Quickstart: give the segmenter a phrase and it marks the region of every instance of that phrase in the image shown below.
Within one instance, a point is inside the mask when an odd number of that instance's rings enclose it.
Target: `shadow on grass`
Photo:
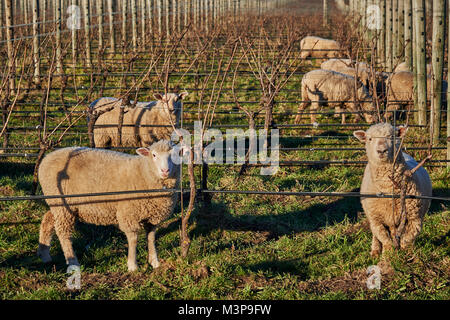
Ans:
[[[297,209],[279,214],[273,215],[237,214],[231,214],[226,204],[213,202],[209,207],[201,208],[194,216],[197,221],[196,227],[190,234],[195,237],[202,235],[206,235],[219,228],[226,230],[263,232],[267,234],[270,239],[292,234],[306,231],[310,232],[319,230],[325,227],[334,225],[348,219],[352,222],[356,222],[358,211],[362,211],[359,198],[342,198],[329,203],[316,203],[304,209]],[[170,230],[172,226],[167,227]]]

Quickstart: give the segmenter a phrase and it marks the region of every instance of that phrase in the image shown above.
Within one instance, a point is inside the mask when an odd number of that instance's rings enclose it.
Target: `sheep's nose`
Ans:
[[[389,151],[388,150],[387,148],[379,148],[381,149],[377,149],[377,153],[381,155],[384,154],[385,154]]]

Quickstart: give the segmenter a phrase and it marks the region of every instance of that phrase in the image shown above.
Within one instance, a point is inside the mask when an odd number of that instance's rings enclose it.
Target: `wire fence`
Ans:
[[[383,198],[400,199],[402,195],[398,194],[362,194],[358,192],[301,192],[279,191],[243,190],[211,190],[206,188],[208,181],[202,188],[197,190],[197,194],[221,194],[266,195],[310,197],[340,197]],[[216,12],[205,7],[195,19],[196,10],[190,10],[167,11],[168,7],[156,5],[152,7],[152,15],[156,17],[154,21],[160,21],[163,17],[169,20],[151,26],[152,30],[164,30],[166,39],[159,43],[152,43],[153,48],[157,48],[170,50],[170,46],[166,46],[168,33],[174,31],[172,18],[180,14],[187,14],[191,20],[202,21],[203,26],[211,28],[214,24],[209,25],[205,20],[205,13]],[[81,194],[43,195],[32,195],[0,197],[0,201],[34,201],[38,200],[109,196],[114,195],[160,193],[174,192],[188,195],[190,191],[182,189],[173,189],[128,190],[113,192],[104,192]],[[25,34],[24,30],[18,36],[4,40],[0,40],[0,44],[4,44],[37,38],[42,38],[70,33],[81,34],[89,30],[111,26],[115,27],[125,22],[121,20],[92,24],[76,30],[69,29],[35,34]],[[366,128],[371,124],[365,123],[303,123],[299,124],[279,123],[275,122],[272,127],[282,130],[319,129],[345,129]],[[351,159],[322,159],[320,160],[291,160],[279,161],[278,166],[322,166],[326,165],[349,166],[366,166],[367,161]],[[28,152],[7,152],[11,151],[40,151],[42,147],[25,146],[21,147],[11,146],[1,147],[0,158],[17,157],[34,158],[38,157],[38,153]],[[72,80],[79,78],[101,77],[106,75],[101,72],[82,72],[87,66],[67,66],[66,70],[81,70],[76,73],[51,73],[52,78],[68,78]],[[287,152],[296,151],[305,151],[312,152],[321,151],[338,152],[342,151],[363,152],[365,148],[352,148],[347,146],[341,148],[335,147],[326,148],[314,146],[308,147],[280,147],[279,151]],[[68,135],[88,136],[86,130],[89,125],[71,124],[69,125],[47,125],[45,130],[54,131],[64,131]],[[111,86],[105,85],[51,87],[52,92],[60,90],[68,91],[105,90],[124,90],[123,86]],[[170,73],[167,77],[201,77],[214,78],[231,74],[224,71],[210,72],[179,71]],[[273,116],[318,115],[329,116],[330,112],[339,115],[354,115],[362,112],[328,110],[312,112],[274,112]],[[15,123],[7,128],[8,134],[12,135],[21,132],[28,135],[32,130],[37,135],[43,128],[41,124],[34,126],[27,125],[19,126]],[[107,73],[108,81],[112,78],[140,77],[148,70],[144,67],[140,69],[136,68],[127,72],[112,71]],[[2,32],[8,29],[32,27],[48,24],[61,24],[63,20],[59,18],[31,23],[20,23],[2,27]],[[262,101],[245,99],[241,100],[228,98],[230,100],[216,100],[213,106],[236,105],[260,105]],[[316,140],[322,139],[331,140],[347,140],[353,136],[333,136],[319,135],[309,136],[305,134],[300,136],[290,135],[281,136],[281,138],[296,138]],[[419,146],[425,141],[409,141],[406,150],[423,151],[430,151],[446,150],[445,146]],[[48,100],[43,104],[48,107],[64,108],[78,106],[85,109],[85,106],[75,102],[59,102]],[[298,57],[301,49],[297,43],[297,50],[293,50],[291,55],[286,55],[286,60],[297,59],[300,63],[312,61],[326,57],[310,57],[304,58]],[[244,11],[241,5],[246,1],[233,1],[233,7],[226,7],[232,11],[222,10],[223,15],[229,14],[242,16]],[[127,64],[122,57],[102,57],[91,59],[93,63],[100,61],[113,61],[118,69]],[[234,92],[246,93],[262,91],[258,88],[222,88],[220,92],[223,96]],[[311,103],[324,101],[314,101],[283,98],[272,101],[273,105]],[[221,124],[208,125],[208,129],[249,128],[248,124],[227,123]],[[122,50],[121,54],[127,55],[131,54],[144,55],[137,59],[142,65],[154,58],[145,58],[146,50]],[[120,14],[125,17],[136,12],[132,10],[116,11],[100,14],[89,14],[88,18],[100,17]],[[188,122],[184,114],[199,114],[198,110],[184,109],[182,113],[182,129],[193,129],[193,124]],[[449,197],[408,195],[403,195],[405,199],[423,199],[441,201],[450,201]],[[11,114],[27,117],[34,113],[42,118],[42,110],[11,110]],[[242,116],[246,114],[243,110],[214,110],[215,115],[231,115]],[[424,166],[433,167],[441,167],[450,162],[444,159],[434,159],[427,162]],[[14,72],[8,79],[32,78],[36,73],[30,72]],[[277,73],[279,77],[302,76],[308,71],[298,70]],[[254,76],[255,70],[234,69],[233,74],[240,76]],[[15,102],[15,106],[32,107],[38,106],[42,108],[43,102],[20,102]],[[187,90],[193,91],[217,93],[216,88],[202,88],[193,86]],[[203,100],[191,101],[185,101],[186,105],[196,106],[204,104],[210,97],[202,96]],[[364,100],[358,101],[345,100],[339,101],[331,100],[327,103],[354,103],[373,102]],[[168,127],[168,125],[134,125],[122,124],[123,127]],[[168,88],[143,86],[135,89],[161,91]],[[67,115],[68,111],[48,111],[47,116]],[[53,62],[48,61],[40,63],[42,70],[51,69]],[[267,14],[267,10],[262,12],[260,7],[251,6],[245,7],[261,14]],[[94,128],[117,128],[117,123],[107,125],[95,125]],[[410,128],[427,129],[429,125],[409,124]],[[162,72],[146,72],[147,77],[160,77]],[[31,91],[42,91],[43,88],[29,86],[21,89]],[[389,100],[388,103],[412,103],[412,100]],[[86,110],[72,110],[70,114],[86,115]],[[272,1],[280,10],[287,1]],[[283,88],[280,93],[299,93],[294,89],[289,89]],[[129,151],[134,148],[120,147],[113,147],[112,150]],[[191,55],[197,54],[202,49],[197,48],[186,52]],[[184,28],[184,17],[180,17],[177,25]],[[279,40],[283,38],[282,34],[265,39]],[[146,19],[142,17],[134,20],[145,25]],[[105,41],[110,38],[107,28],[103,36]],[[269,55],[277,51],[265,48],[265,53]],[[248,167],[260,167],[265,165],[248,163]],[[370,52],[371,48],[363,47],[360,52]],[[93,46],[89,48],[93,52],[102,48]],[[227,39],[216,38],[216,45]],[[263,124],[255,124],[255,129],[264,128]],[[74,47],[82,49],[82,44],[77,42]],[[133,23],[131,19],[126,18],[125,23]],[[242,162],[235,162],[230,165],[242,165]],[[138,27],[133,24],[133,28],[136,34]],[[270,77],[272,73],[268,70],[265,75]],[[407,111],[414,115],[418,110]],[[69,55],[68,48],[62,56]],[[223,50],[223,55],[232,51]],[[442,114],[446,113],[447,109],[441,109]],[[246,48],[240,48],[241,52],[245,52]],[[265,117],[262,113],[255,117]],[[126,37],[131,34],[127,33],[121,36]],[[311,51],[330,51],[312,49]],[[160,64],[164,65],[166,61],[162,60]],[[216,149],[221,152],[228,149]],[[5,56],[3,61],[10,61]],[[439,141],[446,141],[443,136]],[[186,58],[187,63],[193,60]],[[293,78],[288,81],[299,81]],[[3,115],[8,111],[4,108]],[[254,1],[260,5],[262,2]],[[115,36],[118,40],[119,33]],[[290,66],[286,63],[283,67]],[[51,50],[47,46],[45,50]],[[59,149],[53,148],[47,151]],[[445,129],[446,125],[440,128]],[[375,66],[379,66],[378,61]],[[348,58],[343,56],[339,58]]]

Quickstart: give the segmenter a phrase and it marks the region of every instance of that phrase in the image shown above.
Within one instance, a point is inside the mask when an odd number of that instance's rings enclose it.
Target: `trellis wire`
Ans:
[[[349,192],[304,192],[282,191],[271,191],[249,190],[224,190],[198,189],[197,193],[220,193],[237,194],[260,195],[296,196],[323,197],[353,197],[376,198],[384,198],[397,199],[402,196],[398,194],[369,193]],[[54,195],[34,195],[26,196],[4,197],[0,197],[0,201],[22,201],[54,199],[76,198],[105,196],[133,194],[158,193],[176,192],[178,193],[189,194],[190,190],[174,189],[149,189],[147,190],[131,190],[127,191],[105,192],[94,193],[76,194]],[[405,199],[423,199],[443,201],[450,201],[450,197],[425,196],[413,195],[406,195]]]

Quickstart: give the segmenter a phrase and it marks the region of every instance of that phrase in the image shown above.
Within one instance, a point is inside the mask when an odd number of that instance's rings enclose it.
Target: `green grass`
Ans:
[[[434,202],[424,222],[423,230],[411,252],[395,252],[390,259],[394,271],[383,278],[381,290],[368,290],[365,284],[367,267],[378,262],[369,256],[371,235],[358,198],[316,198],[285,196],[214,195],[210,208],[198,206],[191,219],[190,232],[192,243],[188,259],[181,259],[179,247],[179,212],[162,226],[157,233],[157,247],[162,266],[154,271],[146,262],[146,244],[142,234],[138,246],[139,272],[128,274],[126,264],[127,246],[125,236],[114,227],[99,227],[80,224],[74,236],[74,246],[81,264],[81,291],[68,291],[65,286],[68,277],[63,255],[56,237],[51,250],[54,261],[46,266],[35,255],[38,242],[39,222],[47,207],[43,202],[0,202],[0,299],[449,299],[449,203]],[[238,180],[236,167],[210,167],[210,189],[226,186],[231,189],[253,190],[330,191],[358,190],[363,168],[329,166],[320,169],[283,167],[274,177],[260,176],[257,168],[250,169],[246,175]],[[30,191],[32,165],[2,162],[0,166],[2,195],[22,195]],[[431,173],[437,194],[448,195],[450,171],[435,168]]]

